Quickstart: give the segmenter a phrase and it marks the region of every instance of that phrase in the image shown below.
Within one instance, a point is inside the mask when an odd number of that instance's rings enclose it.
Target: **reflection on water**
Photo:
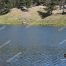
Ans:
[[[33,27],[26,28],[26,26],[6,26],[6,28],[4,30],[0,31],[0,45],[2,46],[3,44],[9,40],[11,41],[10,43],[5,45],[1,48],[0,49],[0,66],[66,66],[66,60],[62,60],[60,59],[65,59],[64,56],[64,55],[66,52],[66,45],[65,41],[63,44],[60,44],[61,41],[66,40],[66,31],[65,29],[60,32],[59,33],[58,28],[52,27],[37,27],[33,26]],[[8,58],[9,59],[12,58],[10,62],[7,62]],[[17,53],[21,52],[21,54],[17,55],[15,54],[19,54]]]

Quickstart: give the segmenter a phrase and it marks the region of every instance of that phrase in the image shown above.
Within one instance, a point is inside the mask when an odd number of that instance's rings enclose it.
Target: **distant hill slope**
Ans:
[[[53,11],[53,15],[50,15],[50,16],[46,16],[45,11],[44,9],[45,7],[44,6],[36,6],[36,7],[29,8],[29,11],[28,12],[24,12],[19,9],[16,8],[11,9],[10,12],[8,14],[2,15],[0,16],[0,24],[22,24],[25,23],[25,24],[29,24],[32,25],[33,24],[33,25],[47,25],[48,23],[50,26],[52,23],[53,25],[61,25],[62,24],[62,25],[65,25],[66,24],[66,14],[65,15],[58,14],[62,12],[62,10],[61,11],[60,10],[55,10],[55,11]],[[43,16],[44,18],[42,18]],[[46,16],[46,17],[45,16]]]

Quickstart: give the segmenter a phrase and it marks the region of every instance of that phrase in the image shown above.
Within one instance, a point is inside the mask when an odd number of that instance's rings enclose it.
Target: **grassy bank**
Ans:
[[[34,7],[30,9],[29,8],[29,12],[23,12],[15,8],[11,10],[12,11],[7,14],[3,15],[0,16],[0,24],[22,24],[35,25],[49,26],[66,26],[66,15],[56,14],[50,15],[52,16],[44,17],[42,20],[42,15],[39,14],[38,11],[44,12],[43,7]]]

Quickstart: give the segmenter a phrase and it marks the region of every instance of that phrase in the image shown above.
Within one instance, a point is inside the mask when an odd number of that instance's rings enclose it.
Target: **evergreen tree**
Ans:
[[[46,3],[46,9],[44,10],[46,10],[48,14],[52,14],[52,12],[55,8],[55,4],[54,0],[46,0],[45,5]]]
[[[33,4],[33,0],[26,0],[26,7],[28,8],[32,6]]]

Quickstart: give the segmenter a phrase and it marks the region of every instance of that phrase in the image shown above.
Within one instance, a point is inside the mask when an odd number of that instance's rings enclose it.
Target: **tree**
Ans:
[[[28,8],[32,6],[33,2],[33,0],[26,0],[26,7]]]
[[[17,5],[20,6],[24,6],[28,8],[31,7],[32,3],[33,5],[33,0],[19,0],[21,1],[18,0],[18,1]]]
[[[0,0],[0,15],[2,15],[8,13],[10,8],[9,9],[9,5],[8,0]]]
[[[58,0],[58,3],[60,10],[63,9],[62,13],[64,13],[64,8],[66,0]]]
[[[46,5],[46,9],[44,10],[46,10],[48,14],[52,14],[52,12],[55,8],[55,4],[54,0],[46,0],[45,5]]]

